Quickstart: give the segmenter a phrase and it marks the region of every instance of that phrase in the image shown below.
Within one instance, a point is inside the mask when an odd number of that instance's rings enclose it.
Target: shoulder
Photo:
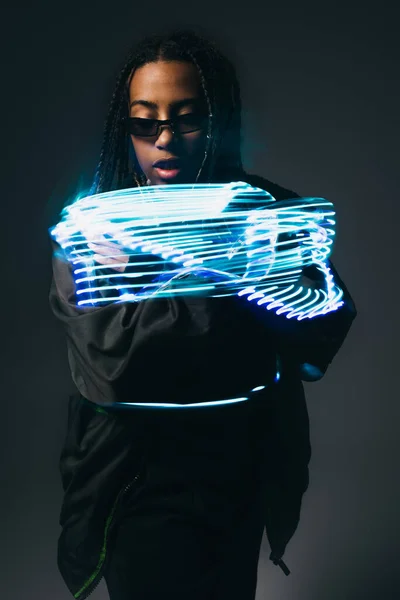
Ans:
[[[255,174],[251,174],[243,171],[241,175],[241,179],[252,186],[261,188],[269,193],[277,200],[283,200],[292,198],[296,198],[300,197],[299,194],[291,190],[280,185],[265,178]]]

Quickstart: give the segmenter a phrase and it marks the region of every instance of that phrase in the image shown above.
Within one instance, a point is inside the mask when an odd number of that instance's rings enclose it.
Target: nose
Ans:
[[[160,129],[159,135],[155,143],[156,147],[160,148],[164,148],[168,146],[174,139],[174,134],[170,125],[163,125]]]

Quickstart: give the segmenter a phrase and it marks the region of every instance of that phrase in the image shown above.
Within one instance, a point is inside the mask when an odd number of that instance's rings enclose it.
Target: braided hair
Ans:
[[[128,115],[129,85],[135,70],[150,62],[178,60],[191,62],[197,68],[209,112],[207,141],[205,155],[196,182],[210,182],[216,172],[224,172],[230,169],[242,170],[241,147],[241,105],[240,88],[233,65],[215,46],[212,42],[189,30],[180,30],[167,34],[149,36],[140,41],[130,52],[118,76],[105,123],[100,157],[91,188],[91,193],[98,193],[126,187],[125,183],[129,180],[129,187],[139,187],[146,184],[146,178],[137,161],[130,138],[123,121]]]

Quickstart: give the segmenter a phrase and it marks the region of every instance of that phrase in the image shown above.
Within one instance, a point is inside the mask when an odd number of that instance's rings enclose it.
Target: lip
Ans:
[[[161,179],[165,179],[168,180],[173,179],[177,177],[181,171],[181,169],[180,168],[172,169],[163,169],[156,167],[155,168],[155,169],[158,175]]]

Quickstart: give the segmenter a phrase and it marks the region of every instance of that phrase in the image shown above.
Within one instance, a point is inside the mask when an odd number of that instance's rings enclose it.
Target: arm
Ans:
[[[250,305],[260,319],[260,322],[265,323],[273,335],[281,354],[299,375],[303,381],[316,381],[322,378],[345,340],[353,321],[357,315],[357,310],[348,290],[331,261],[328,262],[334,276],[334,281],[343,291],[343,306],[336,311],[325,315],[299,321],[289,320],[283,315],[277,315],[243,298],[242,301]],[[284,200],[301,197],[297,193],[259,176],[247,174],[243,179],[252,185],[266,190],[278,200]],[[310,268],[306,275],[312,280],[314,273]]]
[[[330,260],[329,264],[334,277],[334,281],[343,291],[342,299],[344,303],[338,310],[309,319],[298,320],[285,317],[251,302],[248,303],[257,314],[261,322],[270,329],[273,334],[277,348],[283,359],[297,371],[303,381],[316,381],[322,378],[344,341],[357,314],[356,308],[347,288]],[[312,267],[307,269],[302,282],[302,286],[307,286],[307,280],[312,287],[314,277],[317,277],[317,273]]]

